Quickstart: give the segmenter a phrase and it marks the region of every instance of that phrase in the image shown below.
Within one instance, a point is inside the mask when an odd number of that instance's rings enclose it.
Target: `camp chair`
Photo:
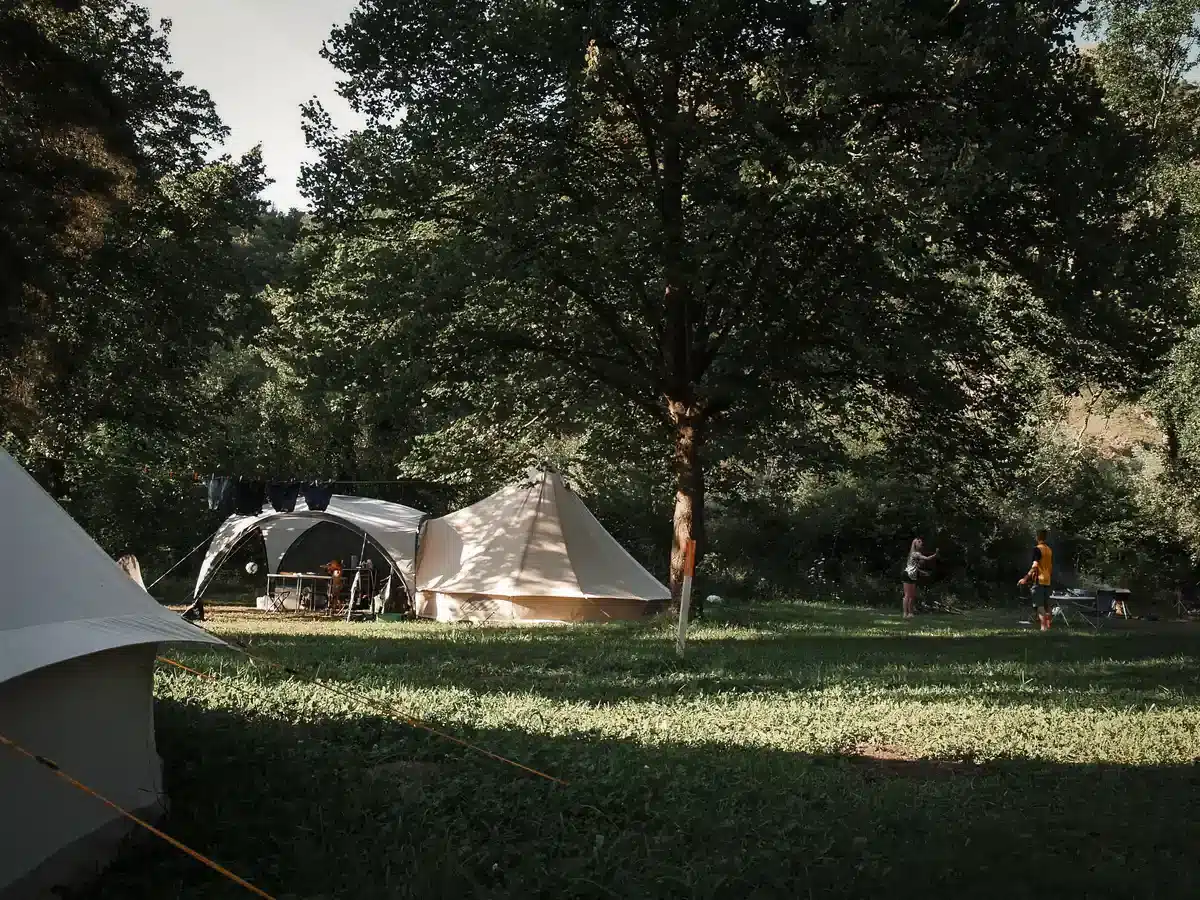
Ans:
[[[1096,591],[1096,598],[1094,611],[1097,627],[1115,616],[1117,611],[1117,591],[1109,589],[1101,589]]]

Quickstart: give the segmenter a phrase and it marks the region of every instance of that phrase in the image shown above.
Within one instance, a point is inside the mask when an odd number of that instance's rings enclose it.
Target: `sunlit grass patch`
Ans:
[[[1200,839],[1200,682],[1197,637],[1187,628],[1032,632],[1012,610],[905,622],[888,611],[817,606],[715,610],[692,630],[685,659],[675,656],[671,623],[486,628],[425,623],[350,624],[220,612],[210,626],[263,654],[570,782],[561,788],[413,729],[366,707],[233,653],[187,653],[184,661],[221,676],[215,683],[167,668],[158,675],[160,740],[173,796],[172,829],[282,896],[679,897],[928,895],[930,889],[993,897],[1002,883],[1008,896],[1195,896]],[[166,849],[134,858],[105,882],[106,897],[226,897],[209,876]],[[1085,849],[1112,844],[1114,854]]]

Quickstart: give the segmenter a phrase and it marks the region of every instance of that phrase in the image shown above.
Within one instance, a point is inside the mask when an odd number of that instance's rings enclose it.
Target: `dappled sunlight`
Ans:
[[[498,883],[525,894],[572,871],[616,896],[643,896],[689,871],[700,885],[744,871],[768,872],[775,897],[801,877],[818,895],[894,896],[914,880],[950,879],[957,891],[984,897],[1005,868],[1071,863],[1076,884],[1135,897],[1148,882],[1115,856],[1077,853],[1075,846],[1110,845],[1186,868],[1200,836],[1192,810],[1200,720],[1200,661],[1192,628],[1038,633],[1007,628],[1012,612],[927,619],[919,627],[877,611],[816,606],[726,610],[697,623],[685,659],[676,657],[668,621],[573,627],[479,627],[425,623],[339,623],[250,614],[218,616],[210,626],[307,675],[568,782],[564,789],[381,714],[380,710],[232,652],[188,652],[179,658],[219,677],[213,681],[164,666],[156,676],[160,741],[171,776],[175,832],[203,846],[220,845],[223,860],[303,895],[394,894],[402,870],[409,896],[474,896]],[[133,860],[109,880],[115,896],[151,899],[196,876],[172,855]],[[1078,837],[1070,846],[1019,838],[1053,831]],[[679,834],[703,842],[704,854],[678,853]],[[747,886],[720,896],[750,896]]]
[[[532,698],[477,697],[465,692],[414,692],[408,699],[423,703],[464,738],[570,781],[563,789],[375,715],[350,712],[296,684],[273,684],[268,696],[231,706],[189,693],[183,680],[171,674],[160,684],[159,733],[172,784],[174,832],[205,847],[220,841],[223,860],[289,896],[485,896],[489,885],[525,895],[576,874],[618,896],[642,896],[688,874],[696,883],[686,896],[784,896],[798,880],[818,896],[907,896],[905,885],[951,882],[968,896],[987,896],[1004,871],[1072,865],[1074,885],[1091,896],[1139,896],[1167,866],[1177,883],[1200,836],[1191,808],[1195,774],[1191,765],[1158,765],[1146,754],[1133,765],[1079,764],[1063,746],[1033,758],[1014,744],[991,758],[950,737],[980,711],[974,706],[929,710],[864,707],[857,721],[837,724],[839,710],[824,701],[805,708],[752,698],[620,706],[606,728],[586,720],[584,704],[551,704]],[[153,846],[125,859],[106,879],[106,897],[206,896],[204,877],[184,858]],[[1055,749],[1057,719],[1037,724],[1033,715],[1007,722],[1010,731]],[[698,894],[701,884],[727,883],[736,871],[755,871],[756,884]],[[1131,855],[1158,861],[1154,869],[1129,869]],[[679,846],[681,834],[707,848],[699,855]],[[920,734],[933,723],[945,739],[932,742]],[[786,742],[761,739],[769,728],[791,736]],[[1067,836],[1059,843],[1021,837],[1049,833]],[[1102,742],[1115,734],[1096,728],[1087,739]],[[1121,846],[1122,854],[1094,853],[1094,846]]]
[[[442,725],[500,729],[555,738],[594,735],[652,746],[758,747],[795,753],[838,754],[864,741],[903,746],[924,757],[1019,758],[1078,763],[1186,763],[1194,759],[1200,727],[1200,655],[1186,626],[1173,634],[1121,632],[1043,634],[1003,628],[1007,613],[946,617],[917,630],[868,610],[815,606],[786,610],[773,625],[769,607],[754,610],[757,627],[711,619],[697,625],[685,659],[676,658],[667,622],[574,627],[478,627],[429,623],[333,624],[268,616],[220,618],[212,625],[305,672]],[[320,689],[230,655],[196,654],[195,659],[216,661],[227,681],[202,685],[183,672],[160,673],[159,695],[293,723],[331,715],[350,721],[368,714],[351,701],[322,694]]]

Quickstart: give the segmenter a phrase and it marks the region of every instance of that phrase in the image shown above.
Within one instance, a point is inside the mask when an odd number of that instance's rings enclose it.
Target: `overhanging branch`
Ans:
[[[579,375],[593,378],[613,390],[620,396],[660,421],[665,421],[665,409],[653,401],[654,390],[651,385],[637,380],[622,361],[604,354],[577,347],[568,347],[546,342],[541,342],[528,335],[508,334],[500,342],[512,349],[519,350],[560,362]]]

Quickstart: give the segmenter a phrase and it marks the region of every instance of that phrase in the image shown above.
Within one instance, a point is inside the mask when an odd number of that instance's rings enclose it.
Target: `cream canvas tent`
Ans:
[[[441,620],[597,621],[639,618],[651,612],[669,597],[669,592],[610,535],[557,473],[545,471],[512,485],[471,506],[425,523],[418,553],[416,614]]]
[[[156,752],[153,711],[153,666],[158,643],[222,643],[163,608],[132,580],[10,456],[0,450],[0,566],[5,574],[0,586],[0,734],[59,765],[63,770],[127,809],[153,819],[164,807],[160,760]],[[0,746],[0,899],[50,896],[53,887],[87,878],[106,864],[131,825],[110,809],[9,748]]]

